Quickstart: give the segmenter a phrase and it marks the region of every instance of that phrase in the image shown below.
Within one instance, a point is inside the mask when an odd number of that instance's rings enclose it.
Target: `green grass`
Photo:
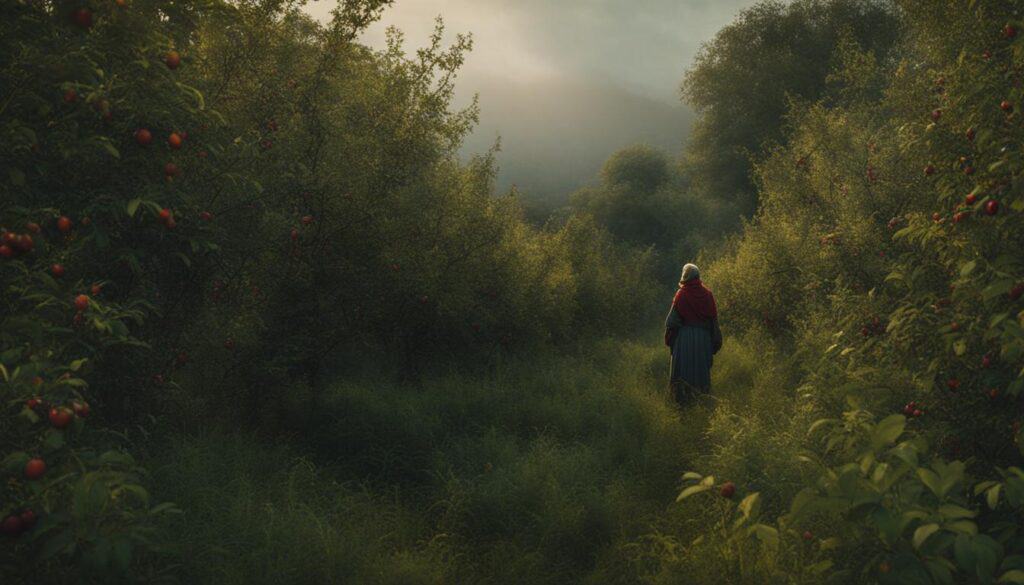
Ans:
[[[721,444],[734,411],[751,399],[760,356],[731,341],[716,360],[714,401],[679,412],[666,395],[667,351],[656,344],[604,341],[581,353],[506,360],[487,375],[450,374],[433,376],[415,390],[380,381],[340,381],[332,387],[317,422],[286,444],[271,444],[249,435],[219,431],[174,439],[166,454],[153,461],[157,497],[178,503],[186,513],[168,523],[165,542],[184,583],[634,583],[646,577],[656,580],[676,566],[664,559],[652,563],[646,543],[651,532],[672,528],[680,540],[692,531],[674,501],[682,471],[720,464],[742,471]],[[764,440],[763,434],[750,434],[750,441]]]

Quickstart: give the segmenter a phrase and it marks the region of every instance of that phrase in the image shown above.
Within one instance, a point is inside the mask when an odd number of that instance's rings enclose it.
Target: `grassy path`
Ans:
[[[381,382],[337,383],[331,391],[325,419],[291,444],[268,445],[249,436],[213,431],[203,435],[177,438],[173,449],[156,463],[158,496],[178,503],[188,512],[168,527],[168,548],[181,560],[181,576],[195,583],[509,583],[636,582],[649,560],[643,537],[671,517],[681,471],[699,466],[711,448],[704,438],[717,407],[700,404],[680,413],[663,393],[667,363],[665,348],[651,344],[606,341],[585,355],[511,359],[484,379],[452,374],[427,380],[422,389],[412,391]],[[716,367],[716,393],[726,402],[750,372],[727,347]]]

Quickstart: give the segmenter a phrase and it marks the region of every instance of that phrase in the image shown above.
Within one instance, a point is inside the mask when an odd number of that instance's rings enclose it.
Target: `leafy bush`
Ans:
[[[773,337],[775,345],[797,358],[785,366],[796,379],[788,407],[807,430],[780,437],[775,450],[792,456],[765,460],[765,448],[732,436],[717,441],[734,458],[717,457],[716,477],[735,478],[738,493],[748,495],[739,506],[723,501],[725,533],[708,535],[740,580],[809,581],[808,572],[838,580],[894,583],[1023,582],[1024,549],[1020,419],[1024,378],[1024,314],[1019,306],[1024,279],[1019,172],[1019,25],[1011,9],[995,1],[937,7],[927,2],[901,2],[910,29],[898,63],[883,63],[846,44],[838,73],[853,89],[885,83],[882,100],[851,90],[839,104],[815,104],[792,111],[793,135],[758,167],[761,206],[757,216],[709,271],[729,326]],[[687,499],[722,483],[695,473],[684,477],[697,483],[680,494]],[[753,520],[753,491],[759,500],[783,504]],[[796,545],[806,526],[814,555]],[[762,482],[745,471],[752,466],[771,481]]]

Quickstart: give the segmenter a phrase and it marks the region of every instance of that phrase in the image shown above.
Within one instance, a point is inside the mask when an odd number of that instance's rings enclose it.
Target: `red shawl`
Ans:
[[[707,321],[717,317],[717,306],[712,292],[703,285],[700,279],[692,279],[681,286],[673,299],[673,306],[684,323]]]

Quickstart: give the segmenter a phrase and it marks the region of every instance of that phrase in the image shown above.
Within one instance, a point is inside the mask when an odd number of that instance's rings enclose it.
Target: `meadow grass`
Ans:
[[[165,454],[153,461],[157,496],[177,503],[186,513],[168,522],[165,544],[183,581],[194,583],[610,583],[658,582],[693,561],[666,554],[652,560],[651,534],[664,533],[677,543],[699,535],[704,510],[674,503],[683,470],[719,466],[745,480],[756,478],[757,457],[737,456],[735,440],[762,457],[770,457],[772,425],[746,424],[748,408],[779,408],[755,390],[767,384],[763,355],[733,339],[716,359],[714,398],[681,411],[667,398],[668,352],[658,344],[607,340],[570,355],[556,353],[508,358],[486,374],[453,372],[431,376],[413,389],[383,380],[337,381],[325,398],[323,410],[304,432],[276,445],[258,436],[218,430],[174,438]]]

